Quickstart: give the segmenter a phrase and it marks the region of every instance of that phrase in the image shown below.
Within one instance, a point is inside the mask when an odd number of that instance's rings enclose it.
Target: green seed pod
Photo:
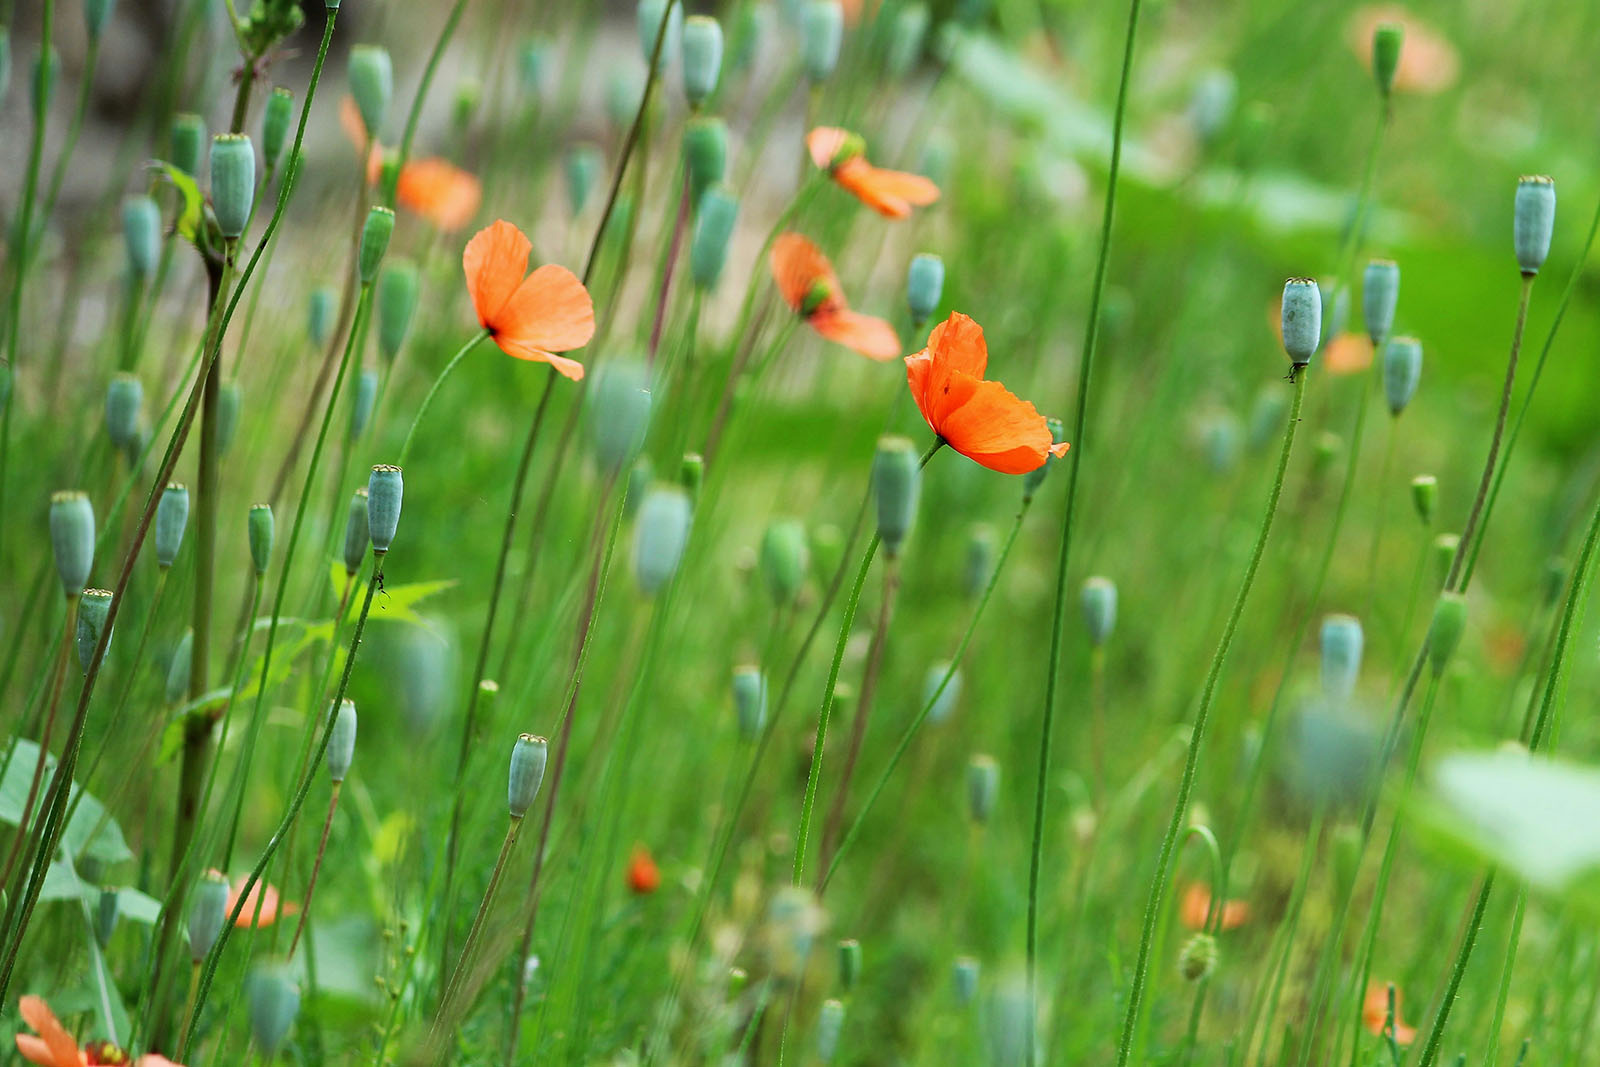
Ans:
[[[608,476],[616,475],[630,461],[643,444],[649,428],[652,403],[649,369],[640,361],[624,358],[604,361],[595,369],[589,390],[588,419],[595,456],[601,470]]]
[[[1547,257],[1551,241],[1556,203],[1555,183],[1549,176],[1536,176],[1525,176],[1519,179],[1514,200],[1514,247],[1519,266],[1524,276],[1530,277],[1536,274]]]
[[[198,962],[208,954],[220,935],[227,918],[230,887],[226,877],[216,870],[208,870],[201,877],[192,893],[187,922],[191,959]]]
[[[419,292],[419,273],[415,263],[405,257],[386,262],[379,276],[376,292],[379,352],[386,364],[392,364],[404,343],[412,323]]]
[[[1385,99],[1389,98],[1398,67],[1404,41],[1404,26],[1396,22],[1380,22],[1374,29],[1372,48],[1372,67],[1374,76],[1381,94]]]
[[[845,545],[843,532],[836,524],[824,523],[812,530],[809,539],[813,565],[812,569],[819,575],[831,575],[836,573],[842,564]]]
[[[1247,436],[1249,450],[1258,451],[1274,440],[1281,434],[1288,409],[1289,399],[1280,388],[1268,386],[1259,391],[1251,411]]]
[[[162,226],[159,208],[153,198],[145,195],[128,196],[123,202],[121,213],[125,251],[130,272],[136,277],[142,279],[148,278],[155,270],[159,256]]]
[[[1436,604],[1427,639],[1428,653],[1431,669],[1435,678],[1440,677],[1460,642],[1465,629],[1467,610],[1465,597],[1460,593],[1446,592],[1441,594]]]
[[[980,973],[980,964],[974,957],[962,956],[955,960],[952,968],[953,988],[957,1003],[964,1006],[969,1004],[975,999]]]
[[[120,451],[126,451],[137,436],[143,395],[141,382],[134,375],[119,373],[113,377],[107,389],[106,408],[106,421],[108,436],[114,447]]]
[[[270,504],[259,503],[251,506],[248,515],[247,529],[249,549],[255,573],[259,577],[264,575],[269,566],[274,537],[274,517]]]
[[[1044,482],[1052,466],[1056,463],[1058,458],[1052,453],[1047,453],[1045,462],[1023,476],[1023,502],[1026,504],[1032,501],[1037,492]],[[1047,418],[1046,423],[1051,433],[1053,443],[1061,443],[1064,438],[1064,427],[1059,419]]]
[[[330,286],[322,286],[313,290],[309,298],[307,324],[308,336],[314,346],[321,346],[327,343],[333,329],[338,297],[336,290]]]
[[[1442,587],[1448,575],[1460,546],[1460,537],[1452,533],[1441,533],[1434,538],[1431,547],[1434,559],[1434,566],[1437,584]]]
[[[1220,68],[1212,68],[1203,73],[1196,84],[1188,108],[1188,118],[1200,143],[1207,146],[1214,144],[1226,130],[1233,116],[1238,94],[1237,78],[1230,71]]]
[[[618,131],[625,131],[631,126],[644,91],[644,72],[628,66],[616,65],[609,70],[605,91],[605,109],[612,127]]]
[[[600,149],[593,144],[583,143],[573,146],[568,152],[565,162],[565,175],[568,194],[574,215],[581,213],[604,166],[604,160]]]
[[[913,257],[908,267],[906,291],[907,304],[913,324],[918,327],[928,321],[940,303],[945,277],[944,263],[938,255],[923,253]]]
[[[1364,325],[1370,341],[1375,347],[1381,345],[1392,329],[1397,305],[1400,276],[1398,265],[1391,260],[1373,259],[1366,266],[1363,277],[1362,308]]]
[[[823,1002],[819,1011],[817,1026],[817,1058],[824,1063],[831,1062],[836,1052],[844,1021],[845,1011],[843,1003],[837,999],[828,999]]]
[[[482,84],[475,78],[465,77],[457,82],[452,103],[452,123],[457,133],[465,133],[470,127],[471,123],[479,108],[482,95]]]
[[[979,825],[987,824],[993,812],[999,788],[999,766],[992,756],[984,754],[974,754],[969,761],[966,774],[969,817]]]
[[[697,502],[704,480],[705,465],[703,456],[693,452],[684,454],[680,466],[679,483],[689,495],[691,507]]]
[[[989,525],[980,523],[973,526],[969,536],[964,562],[963,577],[963,591],[969,599],[975,599],[983,593],[995,570],[997,549],[994,530]]]
[[[191,682],[193,629],[186,631],[175,648],[168,666],[165,688],[166,704],[176,706],[181,702],[188,691]]]
[[[378,384],[378,373],[371,369],[363,369],[358,376],[351,406],[349,429],[349,440],[353,441],[360,437],[370,421],[376,399]]]
[[[804,525],[797,519],[778,519],[770,523],[764,533],[759,552],[759,568],[768,592],[777,606],[783,607],[793,604],[805,582],[809,565],[809,552]]]
[[[169,483],[165,488],[157,507],[153,531],[154,549],[158,565],[163,571],[172,566],[185,534],[190,503],[187,487],[179,483]]]
[[[522,818],[538,794],[545,772],[547,760],[548,744],[545,738],[525,733],[520,735],[515,744],[510,762],[508,792],[508,805],[511,818]]]
[[[393,70],[390,56],[386,48],[378,45],[363,44],[352,47],[349,54],[347,72],[349,90],[355,101],[369,138],[375,141],[380,139],[393,94]]]
[[[70,598],[78,596],[85,586],[92,568],[96,533],[93,509],[87,494],[76,490],[55,492],[51,499],[49,524],[53,553],[65,593]]]
[[[345,780],[352,761],[357,732],[357,715],[354,701],[343,698],[337,708],[331,711],[333,719],[330,737],[326,751],[326,759],[330,780],[336,784]]]
[[[920,488],[920,467],[914,445],[904,437],[887,435],[879,439],[873,461],[871,478],[876,507],[878,531],[886,555],[892,559],[898,557],[915,518]]]
[[[30,102],[35,113],[48,109],[53,100],[56,87],[58,83],[61,64],[58,52],[52,47],[48,47],[37,56],[34,63],[31,85],[32,98]]]
[[[1202,932],[1193,935],[1186,941],[1180,952],[1179,961],[1179,973],[1186,981],[1195,982],[1207,979],[1214,973],[1218,960],[1218,950],[1215,938],[1209,934]]]
[[[1414,396],[1419,383],[1422,360],[1422,350],[1420,342],[1415,337],[1395,337],[1384,346],[1383,374],[1386,399],[1392,415],[1397,416],[1404,410]]]
[[[94,931],[97,942],[102,950],[108,946],[116,927],[119,916],[120,893],[115,889],[105,886],[101,891],[96,907],[94,925]]]
[[[517,65],[520,87],[525,94],[536,99],[543,95],[543,89],[550,60],[551,48],[549,42],[541,38],[531,38],[522,42],[519,48]]]
[[[1282,300],[1281,323],[1284,348],[1296,368],[1308,365],[1320,342],[1322,325],[1321,294],[1315,279],[1295,276],[1285,283]]]
[[[691,107],[698,108],[715,90],[719,79],[723,56],[724,42],[722,27],[716,19],[708,16],[692,16],[685,20],[682,33],[682,74],[685,95]]]
[[[959,702],[962,689],[962,675],[959,669],[951,671],[949,662],[939,661],[930,665],[924,676],[921,698],[921,706],[928,709],[927,722],[934,724],[942,723],[952,716]]]
[[[642,55],[646,64],[650,63],[657,50],[657,38],[662,28],[663,18],[666,18],[666,39],[660,46],[660,68],[664,70],[670,57],[679,52],[679,43],[683,28],[683,4],[677,0],[640,0],[636,14],[637,31]]]
[[[289,89],[276,86],[266,99],[262,118],[262,148],[264,164],[269,174],[274,171],[284,148],[293,114],[294,96]]]
[[[249,221],[254,202],[256,165],[253,145],[247,135],[239,134],[220,134],[213,137],[210,156],[210,178],[214,213],[224,238],[235,239],[242,235]]]
[[[723,181],[726,177],[728,154],[728,133],[725,121],[717,116],[695,116],[686,124],[683,139],[683,148],[689,183],[690,204],[697,209],[707,190]]]
[[[657,485],[646,493],[637,515],[633,561],[636,579],[643,592],[650,596],[661,590],[674,575],[688,540],[692,517],[692,510],[689,494],[677,486]]]
[[[843,38],[843,11],[839,0],[808,0],[802,15],[802,62],[807,78],[814,83],[819,83],[831,76],[837,66]]]
[[[838,977],[841,990],[847,992],[854,988],[859,978],[861,967],[861,947],[858,939],[841,939],[838,944]]]
[[[250,1024],[255,1043],[266,1059],[270,1060],[277,1055],[297,1016],[300,1003],[300,991],[286,968],[264,963],[251,972],[248,983]]]
[[[630,518],[636,513],[645,493],[654,480],[654,466],[648,455],[640,455],[630,469],[624,504],[624,515]]]
[[[198,179],[203,147],[207,139],[207,132],[204,120],[200,115],[192,113],[179,113],[173,117],[169,133],[170,148],[169,153],[170,161],[176,169]]]
[[[235,438],[242,404],[242,394],[240,384],[235,380],[230,379],[220,384],[218,397],[216,441],[219,455],[226,454]]]
[[[94,650],[99,641],[110,607],[113,595],[111,591],[102,589],[87,589],[81,594],[75,634],[76,648],[82,669],[85,673],[89,671]]]
[[[364,286],[373,284],[377,278],[378,270],[388,246],[395,224],[395,216],[390,208],[375,206],[370,209],[361,234],[359,257],[359,274],[361,282]]]
[[[1095,646],[1104,645],[1113,633],[1117,616],[1118,594],[1116,584],[1108,578],[1101,576],[1092,576],[1085,581],[1080,594],[1080,601],[1091,644]]]
[[[716,287],[726,263],[729,246],[737,221],[739,201],[730,191],[720,187],[711,187],[699,198],[690,248],[691,277],[695,285],[702,290],[710,290]]]
[[[757,666],[746,665],[735,668],[732,677],[732,687],[738,727],[741,737],[747,741],[756,740],[766,723],[767,705],[767,690],[765,678]]]
[[[1229,411],[1218,411],[1204,419],[1201,434],[1206,463],[1212,474],[1219,476],[1229,473],[1237,463],[1242,435],[1238,418]]]
[[[403,493],[402,469],[397,465],[374,465],[369,479],[368,492],[368,503],[369,531],[373,548],[376,553],[382,554],[388,551],[396,533],[401,512]]]
[[[730,35],[730,69],[736,72],[748,71],[760,54],[771,12],[767,6],[754,3],[742,3],[735,6],[733,31]]]
[[[921,58],[930,21],[929,11],[925,4],[919,2],[903,5],[896,14],[891,28],[887,47],[886,66],[890,75],[895,78],[903,78],[909,74]]]
[[[1324,694],[1335,703],[1344,703],[1353,695],[1360,671],[1363,649],[1363,631],[1360,621],[1353,616],[1345,614],[1330,614],[1323,619],[1320,635],[1321,655],[1321,681]]]
[[[369,494],[367,487],[362,486],[355,490],[348,511],[343,550],[343,558],[348,576],[359,572],[370,542],[368,518],[369,510],[368,506]]]

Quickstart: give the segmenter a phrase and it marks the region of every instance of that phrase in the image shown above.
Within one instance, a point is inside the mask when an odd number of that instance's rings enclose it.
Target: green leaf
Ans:
[[[424,626],[425,621],[414,609],[420,603],[428,598],[453,588],[458,583],[454,578],[397,585],[387,585],[375,595],[370,621],[408,622]],[[331,565],[330,576],[336,595],[343,595],[347,573],[342,562],[335,559]],[[359,615],[362,597],[354,594],[365,590],[358,580],[357,589],[352,591],[346,611],[345,623],[353,623]]]
[[[164,161],[151,161],[146,165],[169,183],[179,192],[183,200],[183,209],[175,223],[176,232],[192,243],[198,245],[199,228],[203,215],[204,199],[193,176]]]
[[[84,792],[74,783],[73,792],[78,799],[77,810],[62,836],[61,847],[71,856],[88,856],[105,863],[116,863],[133,858],[118,824],[106,815],[104,805],[92,795]],[[0,822],[19,826],[39,754],[38,743],[22,739],[17,741],[11,760],[0,783]],[[56,763],[55,757],[47,755],[30,818],[36,821]]]

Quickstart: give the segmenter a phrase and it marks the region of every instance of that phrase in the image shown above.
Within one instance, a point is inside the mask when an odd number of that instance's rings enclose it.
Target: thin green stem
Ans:
[[[430,1038],[435,1043],[440,1039],[440,1024],[454,1006],[454,1001],[467,972],[470,967],[505,869],[506,864],[514,848],[523,820],[522,816],[512,815],[495,865],[458,960],[446,984],[441,1004]]]
[[[409,428],[400,451],[397,465],[404,467],[407,462],[416,433],[425,415],[443,384],[469,352],[484,340],[490,337],[490,331],[486,327],[473,335],[455,354],[446,364],[425,395]]]

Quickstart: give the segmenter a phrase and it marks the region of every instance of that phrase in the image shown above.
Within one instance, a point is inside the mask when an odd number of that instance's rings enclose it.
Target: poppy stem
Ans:
[[[43,837],[44,819],[30,834],[29,824],[49,757],[49,745],[59,710],[69,650],[75,643],[80,597],[76,594],[68,594],[65,621],[51,678],[50,696],[39,738],[37,758],[10,850],[4,865],[0,870],[0,887],[9,887],[11,875],[26,841],[35,843]],[[26,852],[31,856],[34,851],[30,847]]]
[[[483,328],[473,335],[455,354],[447,363],[430,387],[423,399],[405,437],[396,465],[403,467],[406,465],[415,436],[423,418],[445,380],[449,377],[464,358],[479,344],[490,336],[490,330]]]
[[[331,786],[329,805],[313,867],[308,881],[295,931],[286,957],[292,961],[297,946],[310,914],[313,894],[324,858],[334,816],[337,808],[341,790],[342,782],[334,781]]]
[[[508,860],[515,846],[523,821],[523,816],[511,815],[505,836],[488,884],[456,964],[446,984],[440,1007],[430,1034],[430,1041],[437,1041],[440,1036],[440,1027],[451,1010],[467,971],[471,965],[488,914],[491,909]]]

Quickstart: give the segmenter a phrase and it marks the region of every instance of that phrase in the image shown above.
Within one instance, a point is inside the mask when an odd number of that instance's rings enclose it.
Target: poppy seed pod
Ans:
[[[100,638],[110,607],[113,595],[111,591],[102,589],[88,589],[83,592],[80,598],[75,637],[77,651],[83,672],[88,672],[94,650]]]
[[[1514,200],[1514,249],[1523,276],[1534,276],[1543,264],[1548,254],[1553,230],[1556,196],[1554,182],[1549,176],[1525,176],[1519,179]]]
[[[954,994],[958,1004],[965,1005],[970,1004],[976,995],[980,971],[979,961],[969,956],[961,956],[955,960],[952,969],[952,982]]]
[[[190,505],[189,493],[186,487],[179,483],[168,483],[157,506],[153,531],[154,549],[158,565],[163,571],[172,566],[185,534]]]
[[[902,78],[909,74],[921,57],[930,19],[927,6],[921,2],[903,5],[896,14],[890,32],[886,56],[886,67],[893,78]]]
[[[395,224],[395,216],[390,208],[375,206],[370,209],[361,234],[358,262],[360,280],[364,286],[373,284],[377,277],[378,270],[388,246]]]
[[[314,345],[321,346],[327,342],[332,332],[338,297],[334,288],[330,286],[322,286],[313,290],[309,297],[307,326],[308,336]]]
[[[1198,80],[1191,95],[1187,112],[1189,121],[1199,141],[1205,145],[1212,145],[1227,128],[1233,116],[1238,94],[1238,82],[1232,72],[1222,68],[1213,68],[1204,72]]]
[[[658,35],[666,18],[666,38],[660,45],[660,67],[664,68],[670,57],[679,51],[679,43],[683,28],[683,8],[680,0],[640,0],[636,13],[637,33],[643,59],[649,65],[657,51]]]
[[[1081,605],[1091,644],[1097,646],[1105,645],[1114,630],[1117,616],[1118,594],[1116,584],[1108,578],[1101,576],[1093,576],[1085,580],[1080,596]]]
[[[774,520],[764,532],[758,558],[760,572],[769,593],[777,605],[785,606],[794,602],[806,579],[809,563],[809,552],[805,528],[799,520],[787,518]]]
[[[858,939],[841,939],[838,944],[838,976],[841,989],[847,992],[853,989],[860,975],[861,965],[861,946]]]
[[[920,490],[920,468],[915,448],[907,438],[896,436],[884,436],[879,439],[872,466],[872,486],[876,505],[878,533],[887,556],[892,559],[898,557],[915,518]]]
[[[262,145],[263,161],[269,174],[274,171],[285,145],[293,111],[294,94],[288,89],[280,86],[274,88],[267,98],[262,115]]]
[[[648,431],[652,406],[649,369],[641,362],[630,359],[606,360],[594,372],[589,390],[588,419],[595,456],[601,470],[612,476],[629,462],[643,444]]]
[[[298,987],[284,968],[272,965],[258,966],[251,974],[248,983],[251,1032],[259,1049],[269,1060],[277,1054],[295,1021],[300,1006],[300,993]]]
[[[839,0],[809,0],[802,14],[802,61],[807,78],[814,83],[825,81],[834,71],[837,65],[842,44],[843,28],[843,11]]]
[[[164,694],[167,705],[176,705],[181,702],[190,685],[191,679],[193,630],[186,630],[175,648],[168,666]]]
[[[180,171],[198,179],[203,147],[207,138],[207,130],[204,120],[200,115],[192,113],[179,113],[173,117],[169,133],[169,162]]]
[[[724,49],[724,39],[721,24],[713,17],[698,15],[686,19],[683,26],[681,47],[683,84],[686,97],[691,106],[696,108],[715,91],[719,79]]]
[[[1428,655],[1432,672],[1435,678],[1440,677],[1459,644],[1465,629],[1467,610],[1466,599],[1461,593],[1446,592],[1441,594],[1436,604],[1427,637]]]
[[[913,324],[919,326],[929,320],[940,303],[945,277],[945,268],[941,257],[928,253],[921,253],[911,259],[907,273],[906,296],[908,308]]]
[[[1372,67],[1374,76],[1381,94],[1386,100],[1390,95],[1399,64],[1404,40],[1404,25],[1397,22],[1381,22],[1374,28],[1372,44]]]
[[[249,549],[256,577],[263,576],[269,565],[274,537],[274,517],[270,504],[259,503],[251,506],[248,514],[247,527]]]
[[[122,203],[121,216],[125,249],[129,268],[133,275],[141,279],[149,277],[156,268],[161,240],[161,220],[159,208],[155,201],[147,195],[134,195],[126,198]]]
[[[1218,960],[1218,951],[1215,938],[1209,934],[1201,932],[1191,936],[1182,947],[1179,958],[1179,973],[1186,981],[1197,982],[1208,978],[1214,973]]]
[[[1397,416],[1404,410],[1414,396],[1419,383],[1422,360],[1422,346],[1415,337],[1396,337],[1384,346],[1383,375],[1386,399],[1392,415]]]
[[[235,438],[242,401],[241,387],[237,381],[231,379],[220,383],[218,397],[216,441],[219,454],[226,454]]]
[[[716,287],[725,266],[731,238],[736,225],[740,201],[729,191],[720,187],[712,187],[699,197],[690,249],[690,265],[693,282],[699,289],[708,290]]]
[[[49,527],[54,556],[65,593],[69,598],[78,596],[86,585],[93,563],[96,531],[94,512],[87,494],[76,490],[59,491],[52,495],[49,516]]]
[[[1392,329],[1397,305],[1400,274],[1398,265],[1391,260],[1373,259],[1366,265],[1363,276],[1362,309],[1365,329],[1372,344],[1377,347],[1388,337]]]
[[[549,66],[551,50],[549,42],[539,38],[532,38],[522,42],[519,48],[517,64],[519,82],[523,92],[536,98],[542,95],[547,70]]]
[[[227,917],[230,888],[227,878],[216,870],[208,870],[201,877],[194,889],[189,909],[187,923],[191,959],[198,961],[207,955],[220,935]]]
[[[230,133],[216,135],[212,141],[210,156],[210,181],[214,213],[222,235],[229,239],[237,239],[242,235],[249,221],[254,201],[256,167],[254,148],[248,136]]]
[[[1432,475],[1425,474],[1415,476],[1411,483],[1413,503],[1418,516],[1425,525],[1431,525],[1435,513],[1438,491],[1437,478]]]
[[[363,44],[352,47],[348,59],[347,77],[350,92],[356,103],[368,136],[376,142],[380,137],[393,94],[393,71],[391,58],[386,48],[377,45]]]
[[[1046,455],[1045,462],[1023,476],[1023,503],[1030,502],[1044,482],[1051,468],[1058,458],[1052,451]],[[1060,444],[1064,439],[1064,427],[1061,421],[1055,418],[1046,418],[1046,425],[1051,434],[1053,444]]]
[[[648,595],[654,594],[664,587],[676,571],[689,537],[692,513],[689,493],[676,486],[658,485],[648,490],[641,504],[636,520],[634,551],[634,569],[639,588]]]
[[[350,412],[349,439],[353,441],[360,437],[369,423],[375,403],[378,385],[378,373],[374,370],[368,368],[362,370],[357,379]]]
[[[1206,462],[1212,473],[1220,476],[1232,470],[1237,461],[1240,445],[1241,429],[1237,416],[1227,411],[1220,411],[1210,415],[1204,420],[1201,435]]]
[[[584,143],[573,146],[566,156],[565,165],[565,175],[568,194],[574,216],[582,211],[603,167],[603,157],[599,148],[592,144]]]
[[[1451,533],[1441,533],[1434,538],[1431,547],[1434,559],[1434,567],[1437,583],[1442,587],[1451,569],[1460,546],[1459,535]]]
[[[706,191],[724,180],[727,170],[728,148],[728,131],[724,119],[714,116],[697,116],[686,124],[683,137],[683,148],[689,183],[690,206],[697,209]]]
[[[545,738],[525,733],[520,735],[515,743],[509,766],[508,805],[510,816],[514,818],[522,818],[537,796],[543,779],[547,762],[548,744]]]
[[[1348,700],[1354,692],[1360,670],[1363,648],[1363,631],[1360,621],[1353,616],[1345,614],[1330,614],[1323,619],[1320,634],[1321,660],[1321,681],[1324,694],[1331,700],[1341,703]]]
[[[112,379],[107,389],[106,408],[106,421],[108,436],[114,447],[120,451],[126,451],[137,437],[143,395],[141,382],[131,374],[117,374]]]
[[[821,1005],[817,1022],[817,1058],[824,1063],[831,1062],[836,1052],[844,1021],[845,1011],[843,1003],[837,999],[828,999]]]
[[[342,699],[339,705],[331,712],[333,719],[330,736],[326,751],[327,768],[332,782],[340,783],[345,780],[352,761],[357,732],[357,715],[354,703],[351,699]]]
[[[996,564],[996,547],[994,531],[989,525],[980,523],[973,527],[969,536],[963,570],[963,590],[967,597],[975,598],[982,594],[994,573]]]
[[[392,364],[409,333],[419,293],[419,273],[414,261],[398,258],[385,264],[379,276],[376,292],[379,352],[386,364]]]
[[[383,464],[374,466],[369,479],[368,492],[368,523],[372,546],[375,552],[381,554],[387,552],[396,533],[401,512],[403,493],[402,467]]]
[[[927,721],[936,724],[944,722],[952,716],[959,701],[962,689],[962,676],[959,669],[952,670],[949,662],[940,661],[930,665],[924,676],[921,698],[922,707],[927,709]]]
[[[999,785],[999,766],[992,756],[984,754],[974,754],[969,761],[966,776],[969,814],[975,823],[982,825],[988,822],[993,812]]]
[[[1281,329],[1284,348],[1296,368],[1308,365],[1320,342],[1322,312],[1321,295],[1316,281],[1310,278],[1296,277],[1287,280],[1283,290],[1281,314]]]
[[[747,741],[755,740],[765,725],[767,709],[766,681],[759,668],[751,665],[735,667],[732,677],[732,688],[738,727],[741,737]]]
[[[343,551],[343,559],[348,576],[359,572],[370,542],[368,501],[369,495],[367,487],[360,487],[354,491],[348,512]]]

